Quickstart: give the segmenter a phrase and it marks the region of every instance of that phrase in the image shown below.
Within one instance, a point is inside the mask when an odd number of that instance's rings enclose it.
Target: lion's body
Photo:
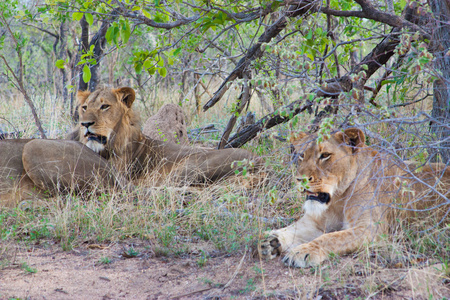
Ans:
[[[97,155],[90,149],[78,142],[65,140],[36,140],[19,139],[0,141],[0,153],[5,154],[0,157],[0,206],[11,206],[22,200],[46,197],[61,192],[73,190],[80,192],[91,190],[102,184],[124,188],[128,182],[121,175],[114,172],[114,168],[103,158]]]
[[[117,90],[105,89],[98,90],[92,93],[82,92],[78,95],[80,106],[79,112],[80,118],[79,125],[72,135],[72,139],[79,141],[92,149],[106,159],[120,172],[126,175],[129,180],[140,180],[156,172],[160,180],[165,178],[169,173],[178,182],[198,184],[211,182],[235,173],[231,166],[234,161],[250,160],[256,157],[244,149],[227,149],[219,150],[196,148],[181,145],[174,143],[160,141],[144,136],[141,131],[139,118],[131,108],[135,96],[132,88],[122,88]]]
[[[12,203],[46,193],[51,195],[57,192],[72,189],[79,191],[93,188],[94,183],[123,187],[130,183],[136,184],[144,182],[153,175],[160,184],[168,175],[178,184],[194,184],[209,183],[233,174],[237,167],[232,167],[233,162],[245,160],[249,161],[255,158],[250,152],[240,149],[210,150],[183,146],[173,143],[158,141],[144,136],[141,131],[139,117],[131,108],[134,98],[134,91],[130,88],[103,89],[92,92],[78,92],[80,123],[69,137],[72,140],[12,140],[0,141],[0,199],[3,203],[8,202]]]
[[[365,242],[375,239],[381,234],[395,231],[403,221],[430,220],[436,222],[445,217],[450,207],[448,200],[450,193],[450,169],[438,164],[425,165],[420,172],[415,170],[413,165],[395,159],[390,155],[379,153],[364,145],[364,134],[358,129],[350,129],[343,133],[337,133],[321,143],[316,143],[314,137],[302,135],[295,145],[297,153],[303,153],[297,170],[298,180],[309,179],[305,182],[307,197],[304,206],[305,214],[299,221],[287,227],[270,232],[270,237],[261,244],[261,256],[272,258],[281,253],[285,255],[284,260],[287,264],[299,267],[316,265],[327,259],[330,253],[343,254],[354,252]]]

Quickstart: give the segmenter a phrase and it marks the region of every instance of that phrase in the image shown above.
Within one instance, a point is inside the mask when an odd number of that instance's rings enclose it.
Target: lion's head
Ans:
[[[112,154],[120,156],[125,152],[130,142],[142,139],[139,116],[132,110],[132,105],[135,99],[135,91],[129,87],[124,87],[116,89],[106,88],[99,89],[93,92],[85,91],[78,91],[77,98],[79,102],[79,122],[75,132],[79,141],[94,151],[107,158]]]
[[[364,147],[365,137],[363,132],[357,128],[348,129],[343,132],[337,132],[320,142],[317,142],[317,135],[308,135],[304,133],[300,133],[292,136],[291,141],[294,147],[296,155],[298,159],[297,172],[297,180],[302,186],[307,196],[304,207],[306,213],[313,215],[320,215],[338,198],[347,190],[353,181],[357,179],[359,167],[360,156],[365,151]]]

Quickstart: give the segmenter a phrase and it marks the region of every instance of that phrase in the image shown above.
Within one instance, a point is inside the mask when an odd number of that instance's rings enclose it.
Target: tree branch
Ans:
[[[296,4],[290,6],[282,15],[278,20],[265,30],[265,32],[259,37],[258,42],[249,49],[244,57],[240,60],[235,68],[224,81],[211,99],[203,106],[203,110],[206,111],[217,103],[223,96],[229,87],[228,83],[233,81],[237,78],[242,78],[244,72],[252,61],[262,56],[263,52],[261,49],[261,44],[269,42],[281,32],[287,25],[287,18],[296,17],[316,10],[316,2],[312,0],[301,0]]]
[[[419,32],[423,37],[427,39],[431,39],[431,35],[426,31],[419,26],[403,18],[391,13],[381,11],[375,8],[369,1],[365,0],[355,0],[361,7],[363,11],[339,11],[331,9],[327,7],[323,7],[318,9],[323,13],[335,16],[346,17],[354,17],[370,19],[379,22],[398,28],[408,28],[414,32]]]
[[[23,62],[21,50],[21,47],[15,37],[9,25],[4,16],[3,12],[0,11],[0,16],[16,47],[16,51],[18,55],[19,61],[19,74],[17,77],[11,68],[3,55],[0,55],[0,57],[4,61],[7,68],[11,73],[16,81],[20,91],[23,95],[28,105],[29,105],[37,127],[40,133],[41,138],[45,139],[46,137],[45,133],[42,127],[42,125],[36,111],[34,104],[28,94],[24,86],[23,75]]]
[[[118,13],[124,17],[139,20],[141,23],[151,27],[169,30],[173,28],[179,27],[196,21],[203,15],[199,14],[195,14],[194,16],[190,17],[183,17],[173,22],[162,23],[156,22],[153,20],[148,18],[143,15],[133,12],[128,11],[125,7],[121,7],[119,8],[118,9]]]
[[[390,34],[385,37],[366,57],[347,74],[339,79],[335,78],[329,80],[327,84],[322,85],[316,92],[316,96],[323,97],[335,97],[341,93],[350,91],[355,86],[351,79],[351,75],[356,74],[364,70],[366,72],[366,76],[358,81],[355,87],[363,89],[365,83],[381,66],[386,64],[388,60],[392,57],[395,48],[399,42],[400,28],[393,28]],[[308,102],[299,108],[295,109],[292,108],[301,104],[301,100],[297,100],[287,106],[283,107],[281,111],[288,111],[290,114],[281,114],[277,112],[272,113],[264,117],[238,134],[233,135],[225,148],[236,147],[240,147],[253,138],[260,132],[282,123],[289,121],[291,117],[312,107],[313,102]],[[335,107],[331,105],[327,105],[324,110],[323,109],[312,123],[317,124],[323,117],[332,112]],[[407,7],[404,12],[407,19],[413,19],[417,17],[415,8]]]
[[[37,29],[41,31],[50,35],[56,39],[59,39],[59,35],[56,33],[54,33],[43,28],[41,28],[32,24],[24,23],[23,23],[24,25],[32,27]]]
[[[232,136],[229,141],[225,148],[239,148],[247,142],[255,137],[258,133],[271,128],[275,126],[289,121],[294,116],[306,110],[311,108],[314,102],[307,100],[305,104],[301,105],[303,101],[301,99],[296,101],[292,102],[288,105],[282,107],[277,111],[267,115],[259,120],[254,124],[248,126],[238,133]],[[282,110],[283,114],[280,113]]]

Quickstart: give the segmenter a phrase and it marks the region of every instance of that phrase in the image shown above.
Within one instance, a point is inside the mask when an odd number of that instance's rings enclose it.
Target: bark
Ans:
[[[199,115],[201,111],[201,103],[200,86],[200,82],[201,80],[200,75],[194,72],[193,71],[194,81],[194,85],[195,83],[194,90],[195,101],[196,111],[197,115]]]
[[[256,123],[245,128],[241,131],[231,137],[229,143],[223,148],[239,148],[247,142],[257,136],[259,132],[269,129],[279,124],[287,122],[292,118],[289,116],[294,116],[302,112],[311,108],[314,102],[307,101],[302,106],[302,100],[300,99],[289,104],[283,107],[278,111],[267,115],[261,119],[256,122]],[[280,111],[289,112],[285,114],[280,114]]]
[[[59,59],[63,60],[65,61],[67,57],[67,37],[68,25],[66,21],[67,20],[62,20],[61,23],[60,28],[60,32],[59,36],[60,44]],[[63,103],[65,107],[68,100],[67,79],[67,71],[64,67],[63,69],[60,69],[61,75],[61,87],[63,99]]]
[[[91,72],[91,78],[89,82],[89,90],[94,91],[97,87],[100,79],[99,72],[100,61],[103,54],[103,50],[106,44],[106,40],[105,36],[108,29],[110,25],[110,20],[104,20],[99,30],[94,36],[91,41],[89,47],[94,45],[94,58],[97,63],[91,67],[90,66]]]
[[[82,19],[80,20],[81,32],[81,41],[80,50],[78,55],[80,56],[85,53],[89,50],[89,24],[86,20],[85,16],[83,15]],[[84,91],[88,89],[88,83],[83,82],[83,77],[84,76],[80,75],[78,85],[78,90]],[[83,69],[79,65],[77,74],[81,74],[81,70]],[[76,60],[79,61],[79,59]]]
[[[70,72],[70,83],[71,85],[75,85],[76,77],[76,73],[77,69],[76,64],[78,59],[78,55],[75,51],[73,52],[68,52],[69,56]],[[69,107],[73,122],[76,122],[78,117],[78,113],[76,112],[75,93],[72,91],[70,94],[70,105]]]
[[[243,86],[242,92],[236,104],[236,110],[232,115],[228,123],[219,143],[218,148],[219,149],[223,149],[227,144],[227,143],[229,136],[233,129],[235,125],[237,120],[237,116],[239,116],[246,105],[250,100],[251,96],[251,90],[250,85],[248,81],[249,76],[244,74],[245,82]]]
[[[186,81],[189,70],[185,69],[184,69],[182,70],[181,79],[181,85],[180,90],[179,103],[182,103],[184,99],[186,91],[185,92],[186,86]],[[185,63],[185,67],[186,69],[186,61]]]
[[[433,101],[432,116],[436,121],[431,123],[431,130],[441,142],[437,151],[441,160],[446,163],[450,161],[450,56],[446,55],[450,48],[450,2],[443,0],[428,0],[436,21],[433,34],[434,52],[435,58],[435,67],[440,78],[433,83]]]

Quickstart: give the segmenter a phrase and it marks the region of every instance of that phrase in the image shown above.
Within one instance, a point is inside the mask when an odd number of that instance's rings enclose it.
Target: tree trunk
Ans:
[[[61,21],[59,38],[60,42],[60,46],[59,59],[63,60],[65,61],[67,57],[67,40],[66,38],[68,29],[68,25],[65,19]],[[61,75],[61,89],[63,98],[63,102],[64,106],[66,105],[68,100],[67,79],[67,71],[64,67],[63,69],[60,69]]]
[[[89,24],[86,20],[85,16],[83,15],[82,19],[80,20],[81,32],[81,48],[78,55],[80,56],[88,51],[89,47]],[[79,80],[78,86],[78,90],[84,91],[88,89],[88,83],[85,83],[82,75],[80,75]],[[76,73],[81,73],[81,66],[78,67],[78,72]],[[79,61],[79,59],[76,60]]]
[[[251,96],[251,90],[249,81],[250,75],[244,74],[244,79],[245,79],[242,90],[241,94],[238,99],[235,110],[230,118],[228,123],[223,134],[219,143],[217,149],[223,149],[227,144],[228,139],[235,125],[237,120],[237,116],[239,116],[244,108],[250,100]]]
[[[201,79],[200,75],[194,72],[193,71],[194,80],[194,84],[195,84],[194,88],[195,102],[196,111],[197,115],[200,115],[201,111],[201,102],[200,87],[200,83]]]
[[[99,72],[100,61],[103,54],[103,50],[105,46],[106,42],[105,36],[108,29],[110,25],[110,20],[104,20],[100,28],[90,42],[90,46],[94,45],[94,59],[96,60],[96,64],[91,67],[91,79],[89,82],[89,90],[94,91],[97,87],[100,79]]]
[[[433,45],[435,58],[435,67],[438,71],[437,74],[440,74],[440,78],[433,83],[433,101],[432,116],[436,121],[431,123],[431,131],[435,134],[437,139],[443,141],[439,144],[439,148],[436,152],[440,157],[441,161],[445,163],[450,161],[450,73],[450,56],[446,55],[450,48],[450,2],[445,0],[430,0],[429,2],[436,21],[436,25],[433,34]]]

